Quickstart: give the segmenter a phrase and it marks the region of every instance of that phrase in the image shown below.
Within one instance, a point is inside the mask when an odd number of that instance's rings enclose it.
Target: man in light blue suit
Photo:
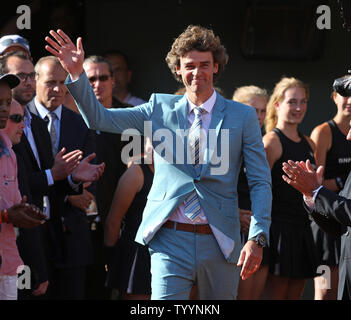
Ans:
[[[81,37],[77,39],[76,47],[62,30],[50,31],[55,40],[46,36],[48,51],[59,58],[62,65],[69,74],[65,83],[74,98],[87,124],[91,129],[121,133],[130,128],[137,129],[142,135],[149,136],[153,142],[155,171],[154,180],[136,237],[137,243],[148,244],[151,257],[152,289],[152,299],[188,299],[192,286],[197,283],[199,299],[235,299],[240,275],[244,280],[258,269],[262,259],[262,247],[268,242],[271,210],[271,176],[262,142],[261,134],[255,110],[248,106],[223,98],[213,88],[214,81],[223,70],[228,60],[225,49],[212,31],[198,26],[189,26],[174,42],[166,60],[176,79],[183,83],[186,89],[186,95],[153,94],[148,102],[133,108],[107,110],[96,99],[83,68],[84,54]],[[241,249],[237,191],[237,181],[242,161],[244,161],[250,190],[252,213],[248,242]]]

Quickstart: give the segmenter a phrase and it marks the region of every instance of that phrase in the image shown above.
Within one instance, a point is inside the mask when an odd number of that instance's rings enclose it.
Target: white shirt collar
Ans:
[[[188,102],[188,113],[190,114],[195,107],[200,107],[206,110],[207,113],[211,113],[213,108],[216,101],[216,97],[217,95],[215,90],[213,90],[213,93],[208,100],[205,101],[202,105],[198,106],[197,106],[190,101],[187,95],[188,94],[185,94]]]
[[[46,108],[38,101],[37,97],[35,97],[34,102],[39,114],[42,119],[46,119],[45,118],[50,111]],[[53,111],[56,115],[59,121],[61,120],[62,109],[62,105],[61,105],[58,107]]]

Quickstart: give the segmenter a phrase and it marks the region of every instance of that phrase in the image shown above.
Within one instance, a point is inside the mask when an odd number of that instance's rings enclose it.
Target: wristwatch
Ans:
[[[267,241],[266,236],[262,233],[261,233],[256,236],[249,239],[248,238],[248,242],[250,240],[255,241],[257,245],[263,248],[267,246]]]

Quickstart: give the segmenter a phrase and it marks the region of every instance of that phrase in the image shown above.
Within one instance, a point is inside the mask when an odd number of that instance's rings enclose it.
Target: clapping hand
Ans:
[[[73,171],[72,176],[73,181],[78,182],[90,182],[98,180],[104,171],[105,165],[105,163],[97,164],[92,164],[88,163],[97,155],[94,152],[83,159],[75,170]]]
[[[322,183],[323,179],[323,173],[324,169],[323,166],[319,166],[316,171],[313,169],[312,165],[308,159],[306,162],[301,161],[294,162],[288,159],[288,163],[284,162],[282,169],[287,174],[282,176],[283,180],[296,189],[302,193],[307,197],[312,197],[313,191],[317,189]]]
[[[53,166],[51,169],[52,176],[54,181],[59,180],[65,179],[70,174],[71,174],[74,169],[79,165],[79,161],[81,160],[83,152],[79,150],[75,150],[68,153],[64,153],[66,152],[66,148],[62,148],[57,154],[55,158],[55,161]]]
[[[17,227],[24,228],[30,228],[38,226],[44,223],[46,217],[36,206],[26,203],[27,199],[25,195],[21,202],[12,206],[12,207],[8,208],[8,222],[12,224]]]

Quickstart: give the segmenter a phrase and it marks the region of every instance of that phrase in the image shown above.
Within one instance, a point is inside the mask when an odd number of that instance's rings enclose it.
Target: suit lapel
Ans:
[[[27,104],[29,105],[27,105],[30,112],[38,116],[39,116],[39,115],[34,102],[34,99]]]
[[[220,134],[223,121],[225,115],[224,111],[225,107],[224,99],[217,93],[216,101],[214,106],[208,133],[207,138],[207,153],[205,156],[205,162],[202,166],[201,173],[202,176],[206,171],[208,166],[211,161],[213,154],[217,147],[218,141]],[[211,131],[215,130],[215,140],[213,137],[210,144],[210,135],[214,135]]]
[[[179,129],[186,130],[187,130],[188,106],[186,95],[185,94],[182,98],[175,103],[175,109],[177,116],[179,127]]]
[[[38,170],[40,170],[40,168],[34,154],[31,146],[26,136],[23,133],[21,140],[28,153],[29,153],[32,159],[32,161]],[[38,147],[39,146],[38,141],[38,134],[36,126],[36,122],[34,118],[32,116],[31,124],[31,128],[30,128],[32,133],[35,145],[36,145],[39,157],[39,161],[41,162],[40,151]],[[34,114],[38,116],[38,113],[34,103],[34,100],[33,100],[29,102],[27,106],[30,112],[30,113]]]
[[[37,170],[41,170],[40,169],[38,165],[37,161],[34,154],[29,142],[24,133],[21,138],[21,143],[22,143],[24,148],[26,149],[26,153],[29,153],[32,161]]]

